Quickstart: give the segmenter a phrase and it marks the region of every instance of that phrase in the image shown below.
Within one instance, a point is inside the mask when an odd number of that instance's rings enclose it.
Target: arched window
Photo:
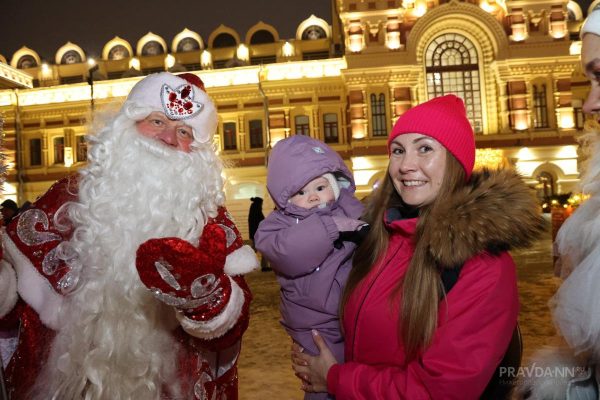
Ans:
[[[476,133],[482,133],[483,128],[482,109],[480,91],[480,79],[477,52],[472,42],[465,37],[459,34],[448,33],[437,37],[430,43],[426,51],[426,74],[428,95],[428,99],[452,93],[464,99],[468,117]]]
[[[372,136],[387,136],[386,111],[386,107],[385,96],[382,92],[379,95],[373,94],[370,95],[371,110],[372,122]]]
[[[540,85],[533,85],[533,95],[534,117],[534,128],[549,128],[548,114],[546,94],[546,87],[545,83]]]
[[[82,58],[80,54],[76,51],[74,50],[70,50],[65,53],[64,54],[61,59],[61,64],[71,64],[80,63],[82,62]]]
[[[250,41],[250,44],[260,44],[271,43],[275,42],[275,39],[272,33],[266,30],[259,30],[253,34]]]
[[[163,54],[165,50],[160,42],[152,40],[144,44],[142,48],[142,56],[152,56],[156,55]]]
[[[546,172],[541,172],[537,177],[538,184],[536,185],[537,193],[537,197],[541,200],[549,201],[549,199],[553,196],[555,192],[554,183],[554,178],[550,173]]]
[[[37,67],[37,63],[35,59],[32,55],[25,55],[20,58],[19,59],[17,63],[17,68],[21,69]]]
[[[233,47],[237,46],[237,43],[235,37],[228,33],[221,33],[217,35],[213,41],[212,46],[214,48],[218,48]]]
[[[309,116],[305,115],[297,115],[299,116],[295,116],[295,131],[297,135],[301,135],[310,136]]]
[[[315,25],[311,25],[304,30],[302,34],[302,40],[315,40],[322,39],[327,37],[327,35],[325,31],[322,27]]]
[[[111,60],[121,60],[125,58],[129,58],[130,57],[129,50],[124,46],[119,44],[112,47],[109,52],[108,58]]]
[[[191,37],[186,37],[181,40],[177,45],[177,53],[186,52],[196,51],[200,50],[200,46],[199,42],[195,39]]]

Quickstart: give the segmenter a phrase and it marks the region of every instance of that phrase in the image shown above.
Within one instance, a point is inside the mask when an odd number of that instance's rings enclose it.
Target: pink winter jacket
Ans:
[[[328,390],[337,400],[358,399],[370,400],[379,399],[455,399],[466,400],[480,397],[504,355],[517,322],[518,306],[515,266],[511,257],[506,251],[494,256],[484,251],[469,259],[463,266],[456,284],[440,304],[438,326],[431,345],[415,360],[405,365],[404,349],[398,334],[399,301],[390,302],[390,295],[397,282],[403,278],[413,252],[411,240],[418,219],[392,221],[387,227],[392,231],[386,257],[368,274],[354,291],[346,304],[343,323],[345,334],[345,363],[334,365],[328,372]]]

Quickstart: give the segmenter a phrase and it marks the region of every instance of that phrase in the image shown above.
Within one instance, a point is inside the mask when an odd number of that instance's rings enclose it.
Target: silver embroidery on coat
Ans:
[[[170,272],[173,268],[168,262],[161,258],[153,264],[155,267],[162,279],[173,288],[177,290],[181,290],[181,287],[174,276]]]
[[[227,226],[222,224],[217,224],[225,231],[226,237],[227,248],[228,247],[230,247],[235,241],[237,237],[233,229]]]
[[[194,386],[194,393],[196,398],[200,400],[216,400],[216,387],[210,399],[207,396],[205,388],[205,384],[212,381],[211,377],[207,372],[202,372],[199,379]]]
[[[47,253],[42,262],[42,270],[44,274],[49,275],[53,275],[56,271],[60,264],[60,260],[56,255],[59,248],[55,247]]]
[[[219,288],[208,296],[203,298],[190,300],[170,294],[162,292],[159,288],[151,288],[151,291],[156,298],[168,305],[184,309],[194,309],[204,305],[209,304],[212,306],[217,306],[223,303],[223,288]]]
[[[79,279],[77,275],[73,273],[69,270],[58,282],[58,286],[62,293],[65,294],[69,293],[76,285]]]
[[[197,278],[192,282],[191,287],[191,293],[194,298],[198,298],[207,296],[214,291],[216,286],[217,282],[215,275],[211,274],[207,274]]]
[[[17,235],[22,242],[28,246],[37,246],[52,241],[61,240],[61,236],[51,232],[37,231],[35,228],[36,224],[41,223],[44,229],[47,230],[49,226],[49,221],[47,216],[42,210],[36,209],[29,209],[23,213],[19,219],[17,226]]]

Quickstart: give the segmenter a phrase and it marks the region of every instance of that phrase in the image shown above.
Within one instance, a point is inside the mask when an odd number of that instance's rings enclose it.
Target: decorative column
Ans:
[[[312,125],[311,130],[313,133],[313,137],[323,141],[326,139],[321,135],[320,129],[319,106],[315,106],[311,108],[312,119],[311,117]]]
[[[238,114],[238,121],[237,126],[238,130],[239,142],[240,147],[239,148],[240,153],[246,152],[245,151],[248,147],[249,149],[249,143],[247,142],[246,119],[244,115],[245,114]]]
[[[283,110],[284,116],[284,125],[285,137],[289,137],[291,134],[290,112],[287,108]]]

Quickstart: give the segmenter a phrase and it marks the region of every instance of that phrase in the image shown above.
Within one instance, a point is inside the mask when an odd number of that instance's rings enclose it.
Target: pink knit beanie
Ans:
[[[393,139],[402,134],[418,133],[432,137],[442,144],[459,162],[463,166],[467,181],[470,177],[474,166],[475,156],[475,146],[474,133],[466,114],[464,103],[460,98],[454,95],[446,95],[441,97],[437,97],[416,106],[408,110],[398,119],[389,136],[388,143],[388,150]]]

